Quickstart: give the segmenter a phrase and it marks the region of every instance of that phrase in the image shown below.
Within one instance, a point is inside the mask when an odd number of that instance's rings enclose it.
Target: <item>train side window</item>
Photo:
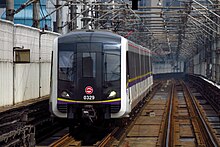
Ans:
[[[145,69],[144,62],[144,55],[141,55],[141,75],[144,75],[144,67]]]
[[[131,72],[133,73],[132,78],[135,78],[136,76],[136,68],[135,57],[135,53],[133,53],[131,54],[132,64],[132,69],[130,70],[134,70]]]
[[[149,57],[149,72],[152,72],[152,64],[151,60],[152,60],[150,55]]]
[[[19,47],[15,47],[14,50],[14,63],[30,63],[30,49],[24,49]]]
[[[147,55],[145,59],[147,64],[146,65],[146,73],[150,72],[149,71],[149,59]]]
[[[146,74],[146,66],[147,64],[145,59],[146,55],[144,55],[143,58],[143,65],[144,67],[143,74]]]
[[[126,53],[126,64],[127,62],[126,67],[126,72],[127,78],[126,79],[128,80],[130,76],[129,71],[129,56],[127,51]]]
[[[130,52],[128,52],[128,63],[129,69],[128,67],[129,70],[128,71],[129,77],[130,79],[135,77],[135,70],[134,57],[134,53]]]
[[[139,62],[140,64],[139,59],[139,54],[135,53],[135,61],[136,73],[135,77],[140,76],[140,65]]]
[[[147,59],[147,55],[144,56],[145,64],[145,74],[148,73],[147,68],[147,67],[149,63]]]

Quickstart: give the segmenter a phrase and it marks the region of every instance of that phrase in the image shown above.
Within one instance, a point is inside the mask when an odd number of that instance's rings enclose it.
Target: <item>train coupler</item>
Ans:
[[[92,105],[85,105],[83,109],[82,110],[82,117],[84,118],[88,118],[93,124],[93,121],[97,119],[97,115],[95,110]]]

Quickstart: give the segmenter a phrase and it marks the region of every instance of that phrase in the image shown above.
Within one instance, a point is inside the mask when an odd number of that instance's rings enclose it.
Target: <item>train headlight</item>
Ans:
[[[111,91],[108,97],[109,98],[115,98],[117,94],[115,91]]]
[[[70,98],[70,94],[66,91],[62,91],[61,96],[65,98]]]

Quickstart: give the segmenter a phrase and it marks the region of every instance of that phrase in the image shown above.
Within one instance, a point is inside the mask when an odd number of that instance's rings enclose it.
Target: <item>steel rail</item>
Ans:
[[[194,107],[195,108],[200,120],[201,120],[203,127],[204,125],[205,131],[206,131],[211,142],[212,146],[216,147],[220,146],[219,145],[215,138],[211,132],[207,124],[206,125],[206,121],[204,119],[202,114],[201,113],[199,108],[198,107],[193,95],[192,94],[189,90],[187,86],[186,86],[184,82],[182,82],[182,83],[186,90],[193,103]]]
[[[68,139],[69,135],[69,133],[63,136],[63,137],[58,140],[54,142],[50,145],[49,146],[49,147],[53,147],[58,146],[62,144],[64,143],[62,142],[64,142]]]
[[[74,146],[81,141],[76,141],[72,136],[71,137],[69,133],[68,133],[56,141],[49,145],[49,147],[63,147],[70,146]]]
[[[216,102],[215,104],[215,100],[213,103],[213,100],[206,96],[209,95],[208,93],[204,94],[205,93],[202,94],[205,99],[212,105],[214,110],[215,110],[216,113],[219,113],[218,106]],[[199,83],[194,81],[193,84],[197,85],[197,87],[198,87],[201,92],[204,85],[199,82]],[[205,80],[206,82],[206,79]]]
[[[166,135],[165,145],[166,147],[170,147],[170,146],[171,140],[170,142],[171,136],[171,130],[172,116],[173,105],[174,93],[174,84],[172,84],[171,92],[170,97],[169,109],[168,120]]]
[[[113,137],[114,139],[114,134],[115,136],[116,132],[121,128],[117,127],[110,133],[102,140],[101,141],[98,145],[95,146],[100,147],[102,147],[107,146],[111,141]]]
[[[69,133],[63,136],[63,137],[58,140],[54,142],[50,145],[48,146],[51,147],[56,147],[60,146],[64,144],[67,139],[68,141],[69,135]]]

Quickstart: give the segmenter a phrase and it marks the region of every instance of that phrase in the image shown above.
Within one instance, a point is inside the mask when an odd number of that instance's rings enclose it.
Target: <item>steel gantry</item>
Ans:
[[[184,62],[190,64],[192,58],[198,53],[202,52],[201,57],[206,59],[207,68],[206,75],[210,78],[219,82],[220,82],[220,41],[219,37],[220,33],[220,7],[219,9],[220,1],[218,0],[149,0],[148,5],[142,6],[138,6],[138,10],[132,10],[132,6],[131,1],[127,0],[50,0],[55,7],[53,11],[41,18],[35,17],[39,19],[34,21],[37,22],[41,21],[56,12],[57,16],[57,20],[56,31],[63,32],[66,30],[71,31],[77,29],[107,29],[115,32],[137,43],[149,48],[156,53],[154,60],[154,62],[168,61],[173,63],[174,71],[178,71],[178,62]],[[39,0],[27,0],[26,3],[16,10],[12,11],[13,7],[9,5],[7,13],[8,19],[12,20],[14,14],[18,13],[23,8],[31,3],[38,1]],[[63,8],[68,8],[66,13],[67,17],[64,21],[61,16],[64,12]],[[11,0],[6,0],[10,3]]]

